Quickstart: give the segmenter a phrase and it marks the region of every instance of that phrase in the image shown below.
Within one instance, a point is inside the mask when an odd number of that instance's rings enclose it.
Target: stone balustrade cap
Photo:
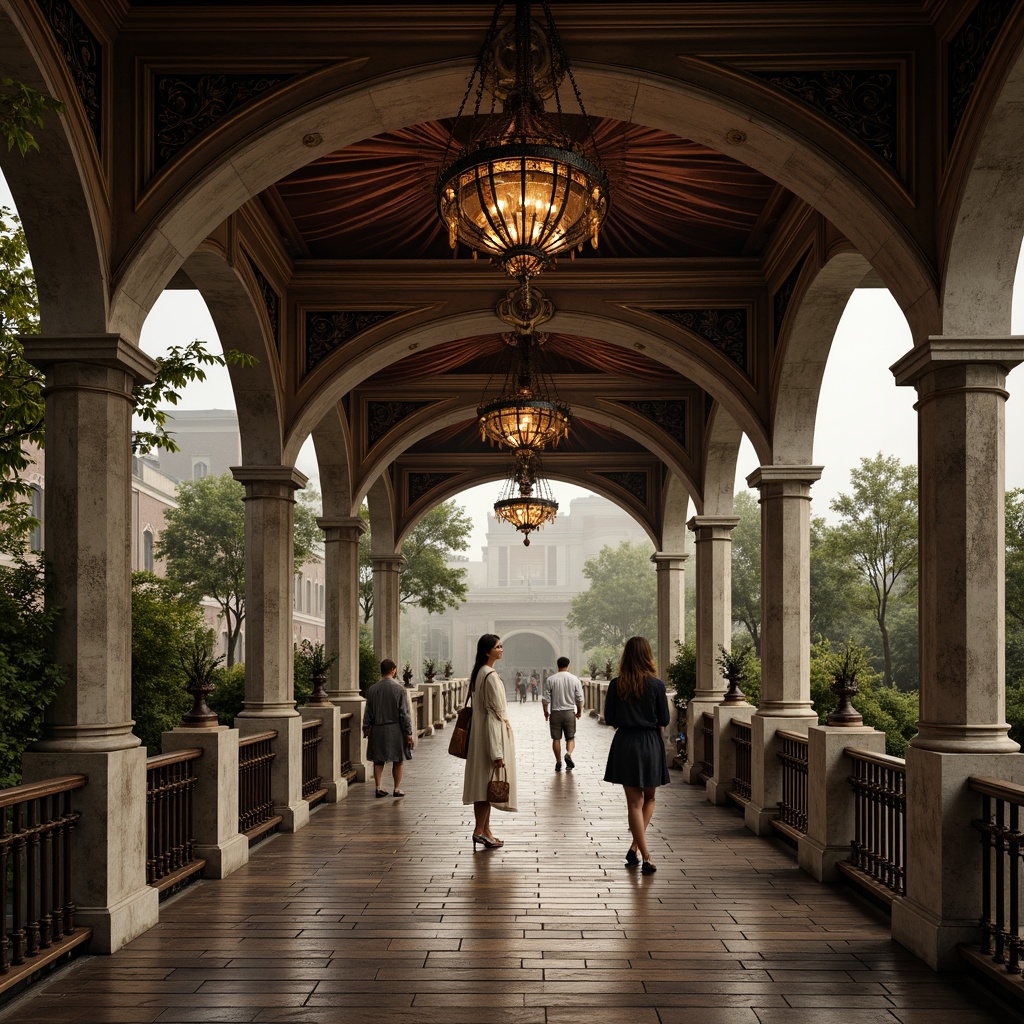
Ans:
[[[1024,336],[1009,335],[1001,337],[962,337],[930,336],[923,344],[916,346],[890,367],[898,386],[914,385],[926,374],[934,369],[961,364],[974,364],[985,363],[1001,365],[1008,371],[1024,360]]]

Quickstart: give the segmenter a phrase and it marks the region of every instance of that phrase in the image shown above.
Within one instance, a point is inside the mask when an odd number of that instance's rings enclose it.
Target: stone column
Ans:
[[[45,411],[47,430],[45,485],[46,557],[51,566],[49,604],[62,610],[55,623],[54,652],[68,679],[46,712],[44,735],[23,758],[24,782],[78,773],[88,776],[88,785],[74,797],[82,816],[75,830],[77,923],[93,928],[92,951],[110,954],[158,922],[158,893],[146,884],[146,753],[131,728],[131,667],[130,514],[132,389],[136,383],[152,381],[156,366],[150,358],[115,334],[56,338],[24,337],[26,359],[45,372]]]
[[[325,635],[327,652],[338,654],[338,659],[330,669],[327,688],[329,695],[342,714],[351,713],[351,760],[356,769],[358,782],[365,782],[365,739],[362,734],[362,724],[365,701],[361,694],[359,682],[359,628],[361,617],[359,594],[359,540],[368,527],[362,517],[350,517],[337,520],[319,519],[318,523],[325,532]],[[339,764],[334,773],[336,778],[340,770]]]
[[[937,970],[957,964],[956,944],[977,941],[981,878],[978,845],[969,823],[980,814],[980,798],[966,788],[970,776],[987,776],[1024,784],[1024,759],[1009,736],[1005,715],[1004,615],[1005,377],[1024,357],[1022,338],[930,338],[892,366],[898,384],[917,388],[919,425],[919,529],[920,729],[907,751],[907,896],[893,906],[893,936]]]
[[[716,663],[720,646],[730,646],[732,631],[731,594],[731,533],[739,521],[738,517],[696,516],[686,524],[695,537],[696,590],[695,594],[697,669],[696,693],[687,708],[687,761],[684,770],[686,782],[702,785],[701,764],[704,755],[702,738],[698,726],[703,712],[712,713],[723,697],[725,685]]]
[[[682,553],[657,552],[650,557],[656,568],[657,580],[658,646],[660,670],[663,679],[667,678],[667,669],[676,656],[676,643],[684,641],[685,627],[685,563],[688,556]]]
[[[805,731],[817,721],[810,695],[810,488],[821,476],[820,466],[762,466],[747,478],[749,485],[760,489],[762,550],[762,584],[761,641],[762,695],[757,713],[751,718],[752,746],[752,794],[745,813],[747,827],[759,834],[768,834],[781,796],[781,767],[777,759],[778,745],[774,734],[779,730]]]
[[[306,484],[305,476],[290,466],[232,466],[233,476],[245,485],[246,635],[245,709],[235,718],[241,737],[276,728],[271,786],[275,813],[282,815],[282,830],[294,831],[308,823],[308,806],[301,794],[302,754],[301,719],[294,702],[292,621],[293,599],[293,542],[294,492]]]
[[[400,591],[399,576],[401,567],[405,564],[405,558],[399,554],[388,556],[376,556],[372,557],[374,591],[373,606],[374,647],[380,661],[386,658],[398,661],[400,633]]]

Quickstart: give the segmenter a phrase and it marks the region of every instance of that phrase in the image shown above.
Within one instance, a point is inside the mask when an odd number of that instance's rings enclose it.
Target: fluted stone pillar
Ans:
[[[350,517],[337,520],[319,519],[318,523],[325,532],[325,646],[328,652],[338,654],[338,659],[330,669],[327,688],[331,698],[342,714],[351,713],[350,754],[359,782],[365,781],[365,739],[362,733],[362,723],[365,700],[361,695],[359,681],[359,627],[361,617],[359,595],[359,543],[368,526],[361,517]]]
[[[113,952],[158,922],[158,893],[146,884],[146,752],[131,729],[131,659],[130,518],[132,386],[153,379],[155,364],[147,355],[114,334],[56,338],[24,337],[26,359],[44,371],[47,438],[45,485],[46,557],[51,566],[49,604],[61,610],[54,628],[54,652],[68,679],[46,712],[44,735],[23,758],[24,782],[78,773],[89,776],[87,786],[74,797],[81,816],[75,831],[76,864],[75,877],[76,923],[93,928],[92,951]]]
[[[373,614],[374,647],[380,661],[389,658],[397,662],[398,658],[400,634],[400,570],[406,559],[400,555],[376,556],[372,558],[374,592]]]
[[[732,631],[731,595],[731,536],[739,517],[697,516],[690,519],[687,525],[694,535],[697,675],[695,696],[687,706],[687,759],[685,770],[686,780],[692,784],[703,784],[701,769],[704,753],[699,724],[704,713],[711,713],[724,696],[725,684],[716,663],[720,646],[730,646]]]
[[[684,641],[685,631],[685,565],[688,555],[684,553],[655,552],[651,557],[656,569],[657,588],[658,646],[660,670],[663,679],[667,678],[667,669],[676,656],[676,643]]]
[[[1024,338],[932,338],[912,351],[892,367],[898,384],[916,387],[919,429],[919,523],[920,729],[907,751],[907,896],[893,906],[893,936],[937,970],[957,964],[956,944],[977,941],[981,874],[976,836],[972,839],[971,820],[980,814],[980,798],[966,788],[970,776],[987,776],[1024,784],[1024,759],[1009,736],[1005,715],[1004,615],[1005,381],[1007,372],[1024,359]]]
[[[761,639],[762,695],[757,713],[751,718],[752,768],[751,799],[746,808],[746,825],[757,834],[768,834],[781,797],[781,767],[777,759],[779,730],[805,731],[817,721],[810,694],[810,488],[821,476],[820,466],[772,466],[762,466],[747,478],[748,484],[760,490],[762,545],[762,610]]]
[[[271,783],[275,814],[281,814],[283,831],[294,831],[308,823],[308,806],[301,793],[301,718],[294,703],[292,619],[293,605],[293,532],[295,491],[305,485],[306,477],[291,466],[245,466],[232,468],[233,476],[245,486],[246,638],[245,708],[234,721],[242,738],[271,729],[277,729]]]

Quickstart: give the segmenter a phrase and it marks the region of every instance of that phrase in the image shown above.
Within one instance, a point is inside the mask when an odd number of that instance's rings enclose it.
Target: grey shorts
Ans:
[[[577,720],[575,710],[551,711],[549,721],[551,738],[556,741],[564,737],[567,741],[575,738]]]

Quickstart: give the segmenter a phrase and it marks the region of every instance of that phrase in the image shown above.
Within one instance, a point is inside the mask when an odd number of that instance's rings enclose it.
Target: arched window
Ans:
[[[294,577],[294,584],[293,605],[295,610],[300,610],[301,594],[301,578],[297,573]]]
[[[30,534],[29,545],[31,551],[41,551],[43,544],[42,537],[43,493],[41,488],[34,483],[31,488],[31,516],[38,521]]]
[[[198,480],[207,476],[209,472],[208,464],[202,461],[196,461],[193,466],[193,479]]]
[[[305,610],[308,614],[313,612],[312,604],[312,585],[311,581],[307,580],[305,586]]]
[[[143,569],[150,572],[154,572],[154,554],[153,554],[154,540],[152,530],[146,529],[143,534],[143,548],[142,557]]]

